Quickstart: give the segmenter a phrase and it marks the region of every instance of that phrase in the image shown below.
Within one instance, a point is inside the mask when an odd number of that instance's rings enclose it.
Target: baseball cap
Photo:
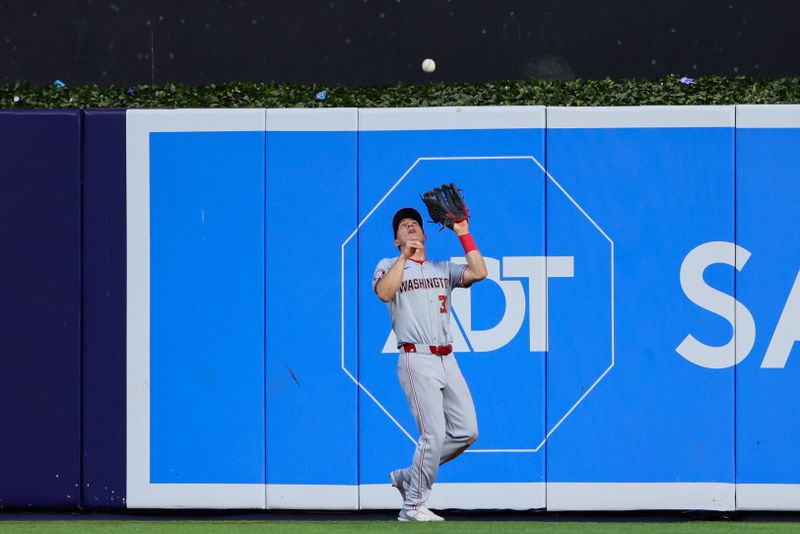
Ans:
[[[396,238],[400,222],[405,219],[409,218],[414,220],[418,222],[422,229],[423,223],[422,218],[420,214],[415,208],[406,207],[401,209],[396,212],[393,218],[392,224],[393,228],[394,236]]]

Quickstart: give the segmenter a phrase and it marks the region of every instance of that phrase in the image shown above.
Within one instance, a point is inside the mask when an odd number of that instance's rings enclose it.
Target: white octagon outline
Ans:
[[[610,269],[611,305],[611,363],[545,435],[541,442],[533,449],[467,449],[465,453],[537,453],[553,433],[593,390],[615,365],[615,297],[614,274],[614,242],[606,233],[545,168],[534,156],[453,156],[451,157],[419,157],[402,175],[359,223],[356,228],[341,244],[341,367],[344,372],[384,413],[413,444],[417,442],[395,418],[359,380],[355,378],[345,366],[345,315],[344,311],[345,299],[345,248],[362,227],[378,208],[421,161],[476,160],[531,160],[544,172],[547,177],[597,230],[610,243],[611,261]]]

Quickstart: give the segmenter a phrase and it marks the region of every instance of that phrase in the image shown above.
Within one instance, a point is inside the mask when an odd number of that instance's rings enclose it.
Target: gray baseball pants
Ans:
[[[476,415],[471,395],[454,354],[442,356],[422,352],[408,353],[401,349],[398,361],[398,377],[417,425],[420,434],[411,466],[402,470],[400,482],[407,488],[404,508],[409,509],[425,503],[428,499],[440,465],[456,457],[477,439],[478,432]]]

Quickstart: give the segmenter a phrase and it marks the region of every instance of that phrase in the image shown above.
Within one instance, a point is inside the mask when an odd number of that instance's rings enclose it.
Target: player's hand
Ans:
[[[466,220],[459,222],[455,222],[453,225],[453,230],[458,236],[463,235],[469,233],[468,221]]]
[[[401,256],[406,259],[413,257],[417,250],[423,248],[422,242],[418,240],[409,240],[401,249]]]

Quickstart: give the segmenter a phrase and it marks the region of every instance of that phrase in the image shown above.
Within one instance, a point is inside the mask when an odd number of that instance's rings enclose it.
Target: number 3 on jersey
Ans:
[[[446,302],[448,297],[445,295],[439,295],[438,298],[441,302],[440,314],[441,313],[447,313],[447,309]]]

